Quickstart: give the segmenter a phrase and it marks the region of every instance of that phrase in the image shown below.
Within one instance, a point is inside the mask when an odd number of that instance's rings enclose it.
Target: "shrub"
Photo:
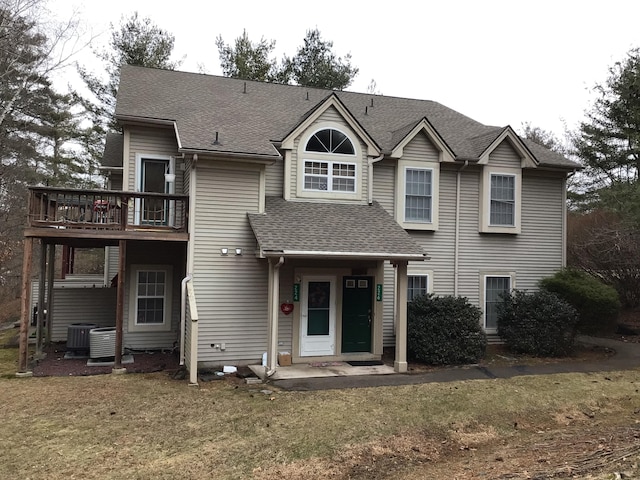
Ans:
[[[539,284],[542,288],[555,293],[568,302],[578,311],[579,316],[578,331],[587,334],[601,334],[612,333],[616,328],[617,320],[620,309],[620,303],[618,294],[615,289],[603,283],[594,277],[582,271],[574,269],[565,269],[558,272],[553,276],[541,280]]]
[[[408,338],[407,345],[409,358],[425,363],[437,365],[472,363],[478,361],[485,353],[487,342],[486,336],[480,324],[482,312],[465,298],[449,296],[440,297],[429,294],[417,297],[408,304]]]
[[[516,290],[509,296],[504,296],[502,303],[498,303],[498,334],[512,351],[540,356],[564,356],[572,353],[576,334],[576,327],[578,320],[578,313],[570,304],[554,293],[544,290],[531,293]]]

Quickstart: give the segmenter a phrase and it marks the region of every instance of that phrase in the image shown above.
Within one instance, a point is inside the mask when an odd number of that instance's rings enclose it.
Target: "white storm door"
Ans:
[[[335,355],[336,298],[336,276],[314,276],[304,278],[302,286],[300,329],[301,334],[300,349],[300,356],[316,356]]]

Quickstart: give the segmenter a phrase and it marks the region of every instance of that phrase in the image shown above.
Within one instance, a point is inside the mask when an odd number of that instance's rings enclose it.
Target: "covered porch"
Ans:
[[[268,263],[268,337],[265,376],[271,377],[288,368],[278,366],[278,353],[283,342],[278,330],[282,322],[281,313],[287,309],[290,316],[290,332],[291,358],[294,365],[319,363],[381,360],[383,345],[383,308],[384,264],[393,265],[396,279],[393,288],[395,354],[393,372],[407,372],[406,346],[407,334],[407,266],[409,261],[422,261],[426,259],[424,251],[395,221],[380,205],[291,202],[275,197],[267,197],[265,214],[249,214],[249,221],[258,242],[260,254]],[[289,230],[281,228],[288,224],[295,227]]]

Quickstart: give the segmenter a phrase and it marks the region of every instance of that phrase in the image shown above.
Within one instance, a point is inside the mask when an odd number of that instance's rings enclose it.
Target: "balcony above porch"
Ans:
[[[25,237],[60,239],[60,243],[64,243],[63,239],[89,240],[93,239],[101,241],[136,240],[188,241],[188,226],[189,196],[185,195],[139,192],[75,189],[40,187],[29,187],[30,192],[27,223],[25,230]]]

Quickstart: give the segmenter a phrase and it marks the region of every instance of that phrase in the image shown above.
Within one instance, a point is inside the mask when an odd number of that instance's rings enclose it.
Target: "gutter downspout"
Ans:
[[[270,323],[269,340],[268,364],[265,368],[265,373],[266,377],[270,377],[276,373],[277,365],[278,328],[278,308],[279,286],[279,269],[284,263],[285,259],[282,255],[276,264],[270,263],[270,279],[269,304],[270,308],[269,317]]]
[[[368,204],[372,206],[373,200],[373,164],[379,162],[384,158],[384,154],[382,154],[378,157],[374,158],[369,157],[368,160]]]
[[[181,304],[180,333],[180,361],[179,365],[182,366],[185,364],[185,346],[186,324],[186,309],[187,283],[192,280],[192,274],[188,274],[182,279],[181,286]]]
[[[454,296],[458,296],[459,260],[460,223],[460,201],[461,179],[461,173],[468,165],[470,161],[466,160],[463,165],[457,172],[456,185],[456,201],[455,224],[454,256]]]

